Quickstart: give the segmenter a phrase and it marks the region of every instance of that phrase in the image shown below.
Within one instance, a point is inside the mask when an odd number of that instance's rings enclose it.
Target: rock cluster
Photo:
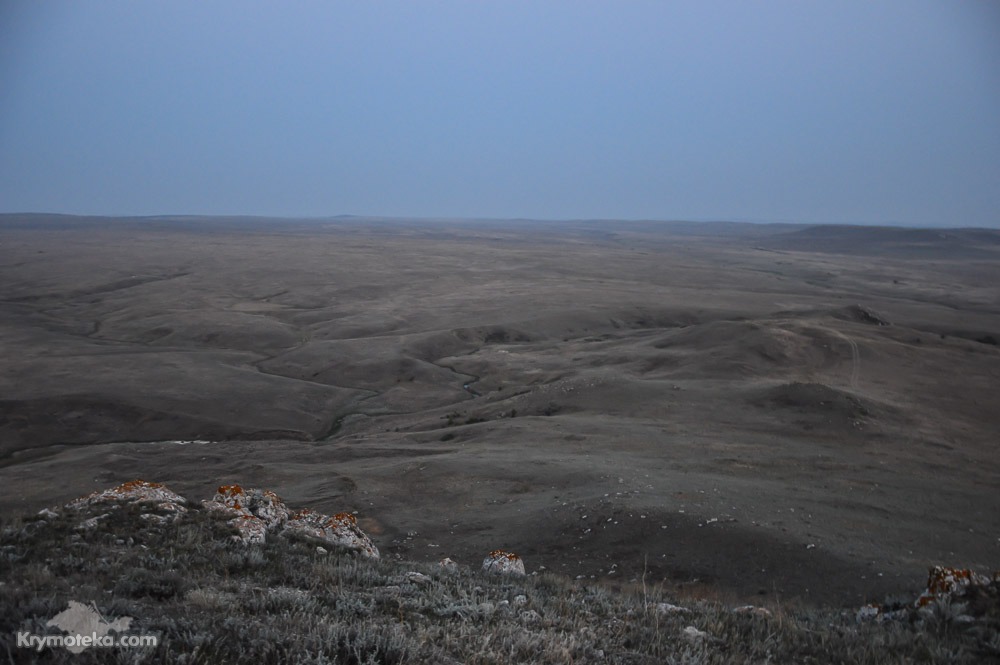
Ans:
[[[968,569],[961,569],[942,566],[934,566],[929,571],[927,587],[911,606],[896,606],[892,608],[873,603],[863,606],[856,614],[857,622],[897,620],[912,616],[920,617],[929,612],[933,614],[934,606],[950,606],[954,609],[971,610],[966,601],[977,595],[995,595],[1000,584],[1000,573],[994,573],[992,578]],[[955,612],[954,620],[962,622],[970,622],[975,620],[973,615]]]
[[[259,544],[266,541],[268,533],[290,533],[299,534],[337,548],[355,551],[368,558],[379,559],[379,551],[372,541],[357,525],[356,518],[348,513],[340,513],[332,517],[306,509],[292,514],[280,497],[271,491],[233,485],[220,486],[213,498],[202,502],[202,506],[207,510],[220,513],[230,518],[228,522],[238,532],[233,538],[245,544]],[[162,522],[171,521],[188,512],[187,500],[159,483],[133,480],[110,489],[95,492],[67,503],[62,510],[77,512],[101,510],[105,511],[81,522],[77,528],[83,529],[92,528],[109,516],[110,512],[129,504],[141,504],[143,511],[141,515],[144,519]],[[59,510],[45,509],[39,514],[47,519],[59,516]]]
[[[201,502],[205,508],[212,511],[229,514],[233,517],[229,522],[239,533],[238,538],[245,543],[264,543],[268,532],[280,529],[288,520],[289,512],[283,501],[270,490],[246,489],[234,484],[221,486],[212,500]]]
[[[331,516],[307,509],[292,512],[278,495],[270,491],[230,484],[219,487],[213,498],[200,502],[205,510],[219,513],[228,518],[228,524],[236,530],[235,540],[247,545],[265,543],[269,534],[298,535],[318,542],[317,552],[328,552],[324,546],[355,552],[366,558],[380,559],[379,550],[369,536],[359,527],[354,514],[343,512]],[[174,521],[188,512],[188,501],[160,483],[134,479],[111,489],[95,492],[67,503],[61,510],[81,513],[86,510],[92,514],[76,527],[82,529],[92,528],[122,506],[133,504],[141,505],[141,518],[159,522]],[[491,552],[483,561],[482,569],[485,573],[525,576],[524,563],[517,554],[499,549]],[[448,557],[438,564],[444,572],[456,572],[459,566]],[[44,509],[38,514],[48,520],[60,514],[59,509]]]
[[[253,488],[245,489],[238,485],[225,485],[220,487],[212,500],[203,502],[204,508],[233,515],[229,523],[239,532],[238,539],[247,544],[265,542],[268,532],[294,533],[337,548],[355,551],[368,558],[376,559],[381,558],[378,549],[367,535],[357,526],[356,518],[350,513],[340,513],[330,516],[307,509],[291,513],[281,498],[271,491]]]

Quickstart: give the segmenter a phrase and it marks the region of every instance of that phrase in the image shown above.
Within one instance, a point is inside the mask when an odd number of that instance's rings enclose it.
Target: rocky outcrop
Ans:
[[[229,523],[238,531],[237,539],[248,544],[265,542],[267,533],[281,528],[286,523],[290,512],[282,500],[274,493],[268,490],[252,489],[244,489],[238,484],[220,486],[212,500],[201,502],[206,509],[233,515]]]
[[[253,488],[245,489],[238,485],[220,486],[213,500],[202,502],[206,509],[225,512],[233,516],[229,523],[239,532],[238,539],[248,544],[265,542],[268,532],[275,532],[297,534],[337,548],[357,552],[366,557],[376,559],[381,558],[378,549],[368,536],[359,528],[355,517],[348,513],[341,513],[331,516],[305,509],[292,513],[281,499],[274,492]]]
[[[128,504],[137,504],[143,507],[142,518],[154,522],[171,522],[187,512],[187,499],[166,488],[163,484],[141,480],[133,480],[106,490],[97,491],[69,502],[63,508],[68,511],[75,512],[102,510],[112,511]],[[84,520],[76,528],[83,530],[91,529],[104,519],[110,516],[111,512],[104,512]],[[46,517],[59,515],[57,511],[46,509],[39,514]]]
[[[269,530],[281,527],[288,519],[290,511],[278,495],[269,490],[251,489],[245,489],[236,484],[220,486],[213,500],[233,509],[253,516],[263,521]]]
[[[333,547],[358,553],[368,558],[379,559],[380,554],[373,541],[358,527],[356,518],[351,513],[341,513],[331,516],[305,509],[292,514],[282,499],[274,492],[232,484],[220,486],[213,498],[202,502],[203,509],[222,514],[237,532],[234,539],[245,544],[260,544],[265,542],[269,533],[284,533],[302,535]],[[173,521],[187,512],[187,500],[159,483],[135,480],[110,489],[92,493],[66,504],[62,510],[90,514],[76,528],[84,530],[93,528],[110,516],[112,511],[126,504],[141,504],[143,508],[142,518],[158,522]],[[38,514],[45,520],[59,517],[59,510],[45,509]]]
[[[380,553],[371,539],[358,527],[356,518],[351,513],[340,513],[330,516],[307,509],[303,509],[291,515],[284,525],[284,531],[304,536],[343,549],[354,551],[368,558],[379,559]]]
[[[856,614],[857,623],[873,621],[878,622],[903,619],[920,620],[942,612],[945,619],[959,623],[971,623],[997,604],[1000,593],[1000,573],[994,573],[992,578],[968,569],[960,569],[934,565],[929,571],[927,587],[911,605],[896,604],[889,606],[871,603],[860,608]]]
[[[119,503],[152,503],[159,509],[175,512],[184,512],[187,500],[167,488],[163,484],[141,480],[134,480],[122,484],[110,489],[94,492],[67,503],[65,508],[71,510],[77,510],[101,505]]]
[[[988,585],[991,581],[989,577],[974,572],[968,569],[960,569],[936,566],[929,570],[927,589],[917,598],[916,607],[923,607],[936,600],[949,599],[964,596],[971,587]]]
[[[482,571],[491,574],[499,574],[525,576],[525,569],[523,561],[517,554],[498,549],[490,552],[484,560],[482,566]]]
[[[353,513],[340,512],[332,516],[306,509],[292,513],[281,498],[271,491],[231,484],[220,486],[212,499],[201,502],[205,510],[219,513],[228,518],[228,524],[236,530],[235,540],[244,544],[263,544],[271,532],[302,536],[334,548],[354,552],[371,559],[380,559],[380,552],[370,537],[361,530]],[[141,504],[149,511],[141,513],[144,519],[162,522],[173,521],[187,512],[187,500],[160,483],[134,480],[113,488],[92,493],[66,504],[63,510],[92,513],[76,527],[84,530],[93,528],[109,517],[112,511],[126,504]],[[482,569],[485,573],[525,576],[524,563],[517,554],[499,549],[491,552],[483,561]],[[439,563],[443,571],[457,572],[457,563],[447,558]],[[45,509],[38,514],[45,519],[52,519],[60,514],[58,510]]]

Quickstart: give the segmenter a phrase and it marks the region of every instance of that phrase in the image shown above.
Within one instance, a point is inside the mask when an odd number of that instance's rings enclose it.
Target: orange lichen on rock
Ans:
[[[239,515],[228,523],[236,528],[239,533],[238,539],[245,544],[263,544],[266,540],[267,529],[265,523],[261,519],[251,516]]]
[[[219,486],[214,500],[223,502],[230,507],[238,511],[243,511],[243,508],[238,497],[241,497],[245,494],[243,488],[237,484]]]
[[[519,555],[499,549],[491,551],[488,557],[497,558],[506,558],[511,561],[515,561],[520,559]]]
[[[237,532],[231,537],[246,544],[264,543],[268,533],[283,530],[300,533],[339,548],[358,552],[365,557],[379,559],[380,554],[373,541],[362,531],[354,514],[343,511],[332,516],[304,509],[291,514],[282,499],[273,491],[242,487],[237,484],[220,485],[213,499],[201,502],[205,510],[220,513]],[[93,528],[110,515],[108,511],[118,509],[124,504],[141,504],[142,518],[148,522],[170,522],[187,512],[186,499],[169,490],[163,484],[136,479],[107,490],[95,492],[66,504],[65,509],[75,511],[100,507],[103,511],[94,518],[92,510],[88,519],[82,523],[81,528]],[[49,510],[42,513],[46,518],[59,515],[56,511]]]
[[[150,482],[136,479],[102,491],[97,491],[68,503],[66,508],[78,508],[92,505],[96,503],[119,502],[155,502],[163,504],[171,504],[175,507],[180,507],[187,503],[186,499],[168,489],[163,483]]]
[[[379,559],[380,553],[370,537],[357,526],[357,520],[354,514],[343,512],[330,516],[307,509],[302,509],[290,516],[284,525],[284,530],[302,535],[342,549],[355,551],[368,558]]]
[[[518,554],[499,549],[490,552],[484,560],[482,566],[482,570],[488,573],[518,575],[521,576],[525,575],[525,568],[523,562]]]
[[[289,517],[289,511],[278,495],[271,491],[253,488],[245,489],[237,484],[220,486],[212,500],[203,502],[204,507],[209,510],[232,513],[234,517],[230,522],[241,534],[237,537],[245,543],[255,543],[264,542],[267,531],[275,529],[283,525]]]
[[[162,483],[153,482],[136,479],[137,480],[127,481],[109,491],[124,494],[143,489],[157,489],[165,487]]]
[[[356,525],[357,521],[356,517],[350,513],[342,512],[336,514],[330,518],[331,524],[335,523],[340,524],[346,524]]]
[[[968,587],[986,585],[990,583],[989,578],[968,569],[960,569],[941,566],[934,566],[929,572],[927,588],[916,601],[917,607],[923,607],[936,599],[958,595],[963,595]]]
[[[76,511],[109,505],[114,508],[124,504],[143,504],[145,510],[147,504],[155,504],[148,509],[164,512],[168,515],[156,515],[152,512],[143,514],[143,518],[155,517],[155,521],[165,522],[172,521],[187,511],[186,506],[187,500],[168,489],[163,483],[150,482],[138,479],[123,483],[113,488],[95,492],[72,501],[65,505],[65,509]],[[93,518],[82,523],[84,527],[96,524]]]

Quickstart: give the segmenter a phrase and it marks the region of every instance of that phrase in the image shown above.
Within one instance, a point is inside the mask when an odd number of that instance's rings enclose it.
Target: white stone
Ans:
[[[706,632],[702,631],[693,626],[688,626],[681,632],[684,638],[692,642],[697,642],[703,640],[710,635]]]
[[[85,520],[76,526],[75,528],[79,530],[88,530],[94,528],[103,520],[110,516],[110,513],[104,513]]]
[[[661,614],[671,615],[678,614],[689,614],[690,610],[687,608],[675,605],[670,603],[663,602],[656,605],[656,611]]]
[[[760,616],[770,616],[772,615],[771,611],[766,608],[750,605],[745,605],[733,609],[733,613],[746,614],[754,614]]]
[[[868,604],[860,608],[856,614],[855,618],[857,623],[863,623],[869,621],[878,620],[882,612],[882,610],[880,606],[872,604]]]
[[[414,571],[410,571],[405,574],[406,581],[422,586],[432,583],[432,578],[424,574]]]
[[[524,564],[520,557],[516,554],[502,550],[493,550],[484,560],[482,566],[483,572],[494,574],[499,574],[521,576],[525,576],[525,569]]]

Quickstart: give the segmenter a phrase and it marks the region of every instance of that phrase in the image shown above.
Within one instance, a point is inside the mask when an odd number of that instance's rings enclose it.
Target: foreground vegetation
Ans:
[[[348,663],[637,663],[963,663],[1000,662],[1000,617],[995,583],[976,598],[974,621],[969,606],[938,602],[921,611],[904,611],[895,620],[859,622],[852,611],[796,609],[739,612],[717,603],[693,602],[682,610],[655,588],[615,591],[548,574],[519,577],[485,575],[476,570],[449,571],[436,565],[362,559],[348,553],[328,552],[300,537],[271,537],[266,544],[248,546],[234,541],[224,517],[197,508],[172,523],[145,518],[139,505],[126,505],[87,529],[79,529],[80,515],[66,514],[5,522],[0,540],[0,659],[15,663]],[[158,635],[158,646],[137,648],[92,648],[76,655],[62,648],[35,651],[16,646],[16,633],[54,634],[47,621],[65,609],[70,600],[94,605],[105,618],[134,617],[128,633]]]

